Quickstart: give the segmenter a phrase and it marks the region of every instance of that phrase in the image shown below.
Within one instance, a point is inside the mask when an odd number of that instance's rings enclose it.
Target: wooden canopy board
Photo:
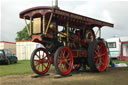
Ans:
[[[70,27],[79,28],[84,28],[84,27],[89,25],[90,27],[90,25],[95,27],[96,26],[100,27],[100,28],[104,26],[113,27],[114,25],[110,23],[102,21],[88,17],[80,15],[66,11],[62,10],[58,8],[43,6],[38,6],[40,7],[35,7],[25,10],[20,13],[20,18],[24,18],[24,17],[29,20],[31,18],[38,17],[42,17],[42,19],[44,14],[46,17],[46,19],[50,19],[49,18],[51,14],[52,13],[56,15],[57,15],[57,21],[59,22],[58,24],[63,26],[64,25],[68,22],[70,26]]]

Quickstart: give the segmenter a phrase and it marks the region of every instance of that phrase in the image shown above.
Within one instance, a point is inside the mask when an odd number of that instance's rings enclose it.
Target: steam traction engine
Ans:
[[[90,66],[90,70],[96,72],[100,72],[104,71],[107,67],[107,63],[108,59],[107,49],[103,39],[100,38],[101,34],[101,27],[106,26],[113,27],[113,24],[94,19],[69,12],[62,10],[58,8],[52,7],[40,6],[42,7],[37,7],[31,8],[21,12],[19,17],[24,19],[27,27],[28,33],[32,38],[32,41],[38,43],[42,44],[45,48],[38,48],[34,50],[31,56],[31,66],[33,71],[38,74],[41,75],[45,74],[49,69],[52,63],[55,67],[56,72],[64,76],[68,75],[72,70],[73,69],[79,69],[82,65],[86,70],[86,65]],[[99,38],[96,38],[96,36],[93,30],[94,27],[98,27],[99,33]],[[30,21],[28,26],[27,22]]]

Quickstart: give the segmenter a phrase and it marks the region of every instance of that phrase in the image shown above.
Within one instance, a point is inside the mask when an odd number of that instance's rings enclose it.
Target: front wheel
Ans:
[[[91,43],[90,44],[88,50],[88,63],[91,70],[91,71],[95,72],[93,71],[97,72],[100,72],[105,71],[106,67],[107,69],[107,64],[108,58],[107,49],[103,41],[101,40],[95,40]]]
[[[54,64],[56,72],[63,76],[65,76],[69,74],[72,70],[73,63],[73,59],[72,52],[66,47],[60,47],[60,49],[59,47],[55,53],[54,58]]]
[[[31,57],[30,64],[31,62],[31,67],[34,72],[39,75],[43,75],[44,74],[49,70],[50,66],[50,62],[48,52],[46,49],[42,48],[38,48],[34,50]]]

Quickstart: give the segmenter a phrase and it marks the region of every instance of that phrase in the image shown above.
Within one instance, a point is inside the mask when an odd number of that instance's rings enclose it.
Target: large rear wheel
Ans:
[[[31,57],[30,64],[31,62],[31,67],[34,72],[39,75],[42,75],[46,73],[49,69],[50,65],[49,56],[47,50],[43,48],[38,48],[34,50]]]
[[[71,51],[66,47],[60,47],[60,49],[59,47],[55,53],[54,58],[54,63],[56,72],[63,76],[65,76],[69,74],[72,70],[73,62],[73,57]]]
[[[95,71],[100,72],[101,72],[105,70],[107,68],[107,64],[108,58],[107,49],[103,41],[99,40],[95,40],[91,43],[90,44],[90,45],[88,49],[88,63],[91,70],[91,71],[95,72],[93,71],[97,72]]]

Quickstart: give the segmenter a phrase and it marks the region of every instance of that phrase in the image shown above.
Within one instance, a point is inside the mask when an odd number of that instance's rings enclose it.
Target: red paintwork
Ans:
[[[13,42],[1,41],[0,41],[0,43],[4,43],[13,44],[17,44]]]
[[[32,41],[35,41],[36,39],[40,40],[41,39],[41,35],[32,35]]]
[[[120,56],[123,56],[123,46],[121,42],[121,52]]]
[[[44,9],[52,9],[52,7],[46,6],[39,6],[37,7],[33,7],[25,10],[21,12],[20,13],[20,18],[24,18],[24,15],[32,11],[34,11]]]
[[[61,49],[60,48],[58,56],[56,57],[58,57],[57,60],[58,67],[60,72],[64,75],[66,75],[70,73],[72,69],[73,63],[73,57],[71,51],[67,48],[65,47]],[[66,54],[67,52],[67,56]],[[62,65],[63,65],[63,66],[62,67]],[[67,67],[67,65],[68,65],[68,66]]]
[[[18,42],[33,42],[30,40],[22,40],[20,41],[15,41]]]
[[[3,56],[3,58],[6,58],[6,56]]]
[[[121,41],[120,39],[121,47],[121,51],[120,56],[116,57],[119,59],[117,60],[128,60],[128,56],[123,56],[123,45],[124,43],[128,43],[128,41]]]
[[[117,60],[128,61],[128,56],[118,56],[117,58],[119,59]]]
[[[102,42],[98,42],[96,46],[94,54],[95,54],[94,59],[95,59],[95,63],[98,70],[101,72],[105,70],[107,66],[107,60],[108,56],[107,51],[105,44],[101,41]]]
[[[74,58],[81,57],[87,57],[87,51],[85,50],[71,50],[72,52],[72,54]]]
[[[41,6],[37,7],[34,7],[21,12],[20,14],[20,18],[24,18],[25,15],[26,19],[30,19],[30,17],[32,17],[37,14],[39,14],[43,16],[44,15],[46,15],[46,18],[48,18],[50,14],[50,13],[54,12],[53,13],[58,15],[58,19],[57,17],[59,23],[58,24],[63,26],[66,22],[70,22],[69,23],[71,27],[74,27],[81,28],[79,27],[83,28],[87,25],[98,26],[98,27],[107,26],[113,27],[114,25],[110,23],[98,20],[88,17],[80,15],[70,12],[62,10],[57,8],[45,6]]]
[[[121,41],[121,43],[128,43],[128,41]]]

